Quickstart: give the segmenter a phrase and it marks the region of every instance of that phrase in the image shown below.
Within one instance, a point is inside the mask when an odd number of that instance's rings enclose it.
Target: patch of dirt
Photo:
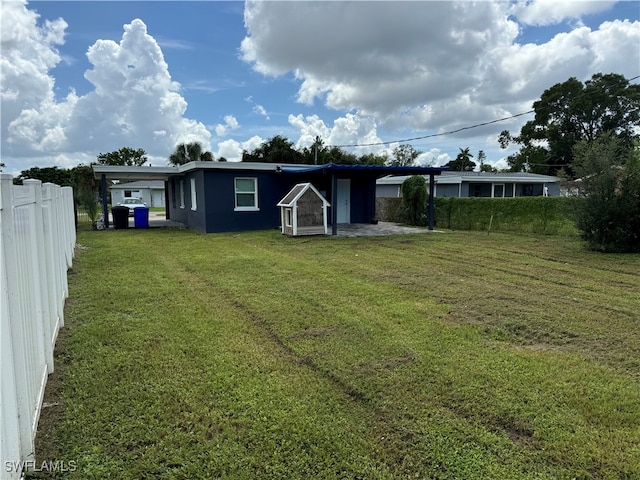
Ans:
[[[295,333],[289,338],[292,340],[301,340],[306,339],[323,337],[332,335],[338,332],[341,327],[337,325],[329,325],[325,326],[317,327],[312,327],[306,328]]]
[[[60,453],[58,447],[58,432],[65,418],[65,406],[63,397],[64,387],[64,375],[70,361],[65,351],[69,333],[67,325],[59,331],[54,352],[54,372],[48,377],[35,440],[35,447],[36,465],[46,461],[67,460],[59,458]],[[45,478],[45,471],[29,478]]]
[[[412,353],[407,353],[397,357],[382,358],[374,362],[360,362],[354,365],[354,372],[358,375],[363,375],[368,376],[380,371],[387,371],[396,369],[404,365],[412,364],[416,359]]]

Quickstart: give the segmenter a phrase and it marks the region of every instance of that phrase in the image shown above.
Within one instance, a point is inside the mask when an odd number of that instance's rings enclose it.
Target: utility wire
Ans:
[[[363,144],[355,144],[337,145],[335,146],[340,148],[345,147],[352,147],[371,146],[384,145],[394,143],[403,143],[430,138],[449,135],[463,131],[488,125],[497,123],[529,114],[534,113],[534,109],[529,111],[520,113],[510,116],[461,128],[454,130],[405,139]]]
[[[526,115],[536,112],[533,109],[528,111],[516,114],[506,117],[469,126],[464,127],[450,131],[432,134],[416,137],[406,139],[372,143],[352,144],[336,145],[334,146],[340,148],[353,147],[359,147],[372,146],[385,145],[393,143],[406,143],[418,140],[437,137],[441,136],[445,136],[476,128],[501,122]],[[640,74],[627,80],[628,83],[639,78],[640,78]],[[584,91],[582,95],[587,94]]]

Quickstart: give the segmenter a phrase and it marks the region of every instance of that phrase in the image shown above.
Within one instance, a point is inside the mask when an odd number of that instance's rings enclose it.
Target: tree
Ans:
[[[192,142],[187,144],[181,143],[176,146],[174,152],[169,157],[169,163],[173,165],[182,165],[190,162],[199,161],[215,161],[212,153],[208,151],[203,151],[202,145],[198,142]]]
[[[14,184],[22,184],[23,180],[28,179],[37,179],[44,183],[48,182],[63,186],[72,186],[70,172],[65,169],[61,169],[56,166],[53,167],[45,167],[43,168],[35,167],[22,171],[14,180]]]
[[[577,225],[583,238],[592,249],[608,252],[640,252],[640,153],[637,148],[629,148],[624,139],[611,134],[601,136],[592,142],[583,140],[574,146],[575,161],[574,166],[579,179],[581,199],[576,212]]]
[[[376,155],[372,153],[367,153],[369,154],[364,154],[359,157],[358,162],[359,164],[368,165],[377,165],[382,166],[388,163],[389,159],[387,155]]]
[[[427,217],[426,210],[426,206],[428,195],[425,178],[419,175],[415,175],[406,179],[402,184],[401,189],[403,201],[401,216],[405,222],[411,225],[426,225]]]
[[[470,148],[468,147],[463,149],[459,148],[460,151],[457,156],[455,160],[451,160],[446,164],[450,169],[452,171],[473,171],[477,165],[470,159],[474,156],[470,152]]]
[[[333,145],[328,151],[325,157],[326,164],[327,163],[341,164],[348,165],[354,165],[359,163],[358,158],[355,154],[345,151],[339,147]]]
[[[478,151],[477,159],[479,163],[480,169],[480,171],[483,171],[483,167],[485,163],[486,159],[486,155],[484,151],[482,149]]]
[[[101,153],[97,156],[98,163],[105,165],[134,166],[141,166],[147,162],[146,152],[142,149],[133,149],[128,147],[124,147],[116,151],[110,152],[105,154]]]
[[[69,170],[70,184],[73,188],[75,193],[81,190],[92,191],[97,194],[100,190],[100,181],[95,178],[94,171],[90,165],[83,165],[81,164]]]
[[[482,164],[480,168],[480,172],[483,172],[494,173],[498,172],[498,169],[489,164]]]
[[[301,158],[301,162],[305,164],[317,164],[319,165],[327,163],[326,158],[328,154],[328,148],[324,144],[324,142],[320,136],[316,136],[313,143],[310,147],[304,147],[300,152]]]
[[[277,135],[264,142],[258,147],[251,152],[243,151],[242,156],[242,162],[248,162],[279,163],[287,163],[294,164],[303,163],[303,156],[293,147],[293,143],[284,137]]]
[[[513,136],[506,130],[501,133],[499,140],[501,147],[506,148],[511,142],[521,145],[521,151],[507,158],[512,171],[524,170],[539,173],[555,175],[558,170],[564,168],[571,177],[573,174],[574,146],[581,141],[592,143],[605,133],[609,133],[622,141],[623,145],[630,149],[637,137],[640,124],[640,85],[633,85],[621,75],[597,73],[584,84],[573,77],[544,91],[540,99],[533,104],[535,114],[535,118],[522,127],[519,135]]]
[[[392,153],[392,158],[390,162],[390,166],[409,166],[413,165],[415,161],[421,152],[414,149],[412,145],[406,144],[402,144],[395,148]]]
[[[498,172],[497,168],[485,163],[486,159],[486,155],[484,151],[483,150],[479,150],[477,157],[477,161],[478,160],[480,165],[479,167],[479,171],[482,172],[486,172],[493,173]]]
[[[485,172],[494,173],[498,171],[497,167],[492,166],[487,163],[483,163],[487,160],[487,156],[484,152],[484,150],[479,150],[478,153],[478,162],[480,162],[480,170],[481,172]]]

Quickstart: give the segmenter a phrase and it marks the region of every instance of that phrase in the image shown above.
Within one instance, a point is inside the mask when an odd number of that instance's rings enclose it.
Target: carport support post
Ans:
[[[428,210],[428,228],[431,232],[434,227],[434,174],[429,174],[429,187]]]
[[[332,185],[331,190],[331,206],[332,228],[332,235],[335,236],[337,235],[337,178],[334,172],[331,181]]]
[[[103,172],[101,175],[101,185],[102,205],[103,209],[104,225],[105,229],[109,228],[108,204],[107,195],[107,183],[106,176]]]

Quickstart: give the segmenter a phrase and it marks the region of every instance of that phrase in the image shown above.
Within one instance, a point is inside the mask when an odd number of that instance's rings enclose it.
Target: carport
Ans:
[[[100,180],[101,186],[102,209],[105,223],[105,228],[109,228],[109,217],[107,197],[108,181],[130,182],[135,181],[163,181],[165,185],[165,205],[169,205],[168,204],[167,194],[168,195],[167,181],[170,175],[174,175],[178,173],[178,167],[174,166],[165,166],[161,167],[147,166],[122,166],[100,165],[93,165],[94,174],[95,178]],[[166,219],[170,221],[169,214],[169,209],[165,206],[165,211]]]
[[[341,192],[340,180],[366,179],[373,190],[368,193],[375,205],[375,196],[376,180],[382,177],[392,176],[420,175],[429,177],[428,188],[428,229],[433,232],[434,224],[434,178],[443,172],[448,170],[448,167],[402,166],[365,165],[359,164],[352,165],[346,164],[326,164],[316,166],[306,165],[282,166],[282,173],[298,176],[306,182],[315,181],[320,185],[323,177],[329,180],[329,189],[331,198],[330,203],[333,207],[331,213],[332,235],[337,235],[338,224],[351,223],[349,220],[345,222],[340,220]]]

